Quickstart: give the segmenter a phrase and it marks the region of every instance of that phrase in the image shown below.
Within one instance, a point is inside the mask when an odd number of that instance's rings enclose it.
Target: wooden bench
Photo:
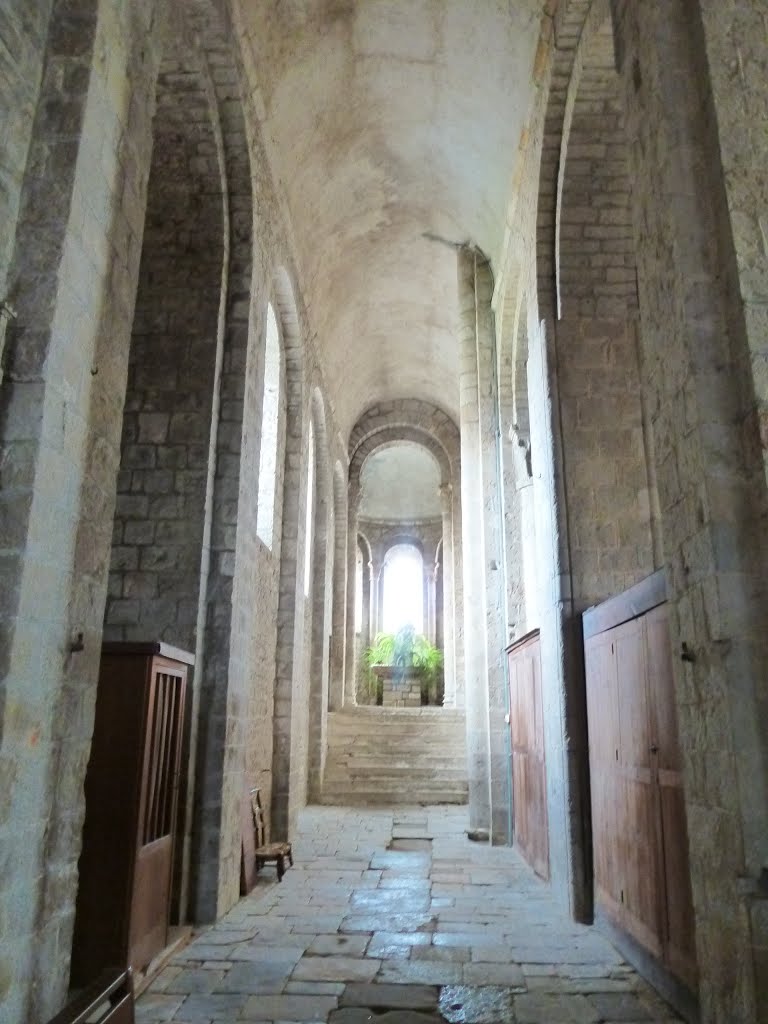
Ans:
[[[59,1013],[48,1024],[135,1024],[133,988],[131,969],[106,969],[94,983],[82,991]]]

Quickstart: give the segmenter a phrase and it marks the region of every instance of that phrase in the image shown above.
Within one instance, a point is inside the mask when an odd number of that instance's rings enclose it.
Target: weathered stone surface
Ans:
[[[551,887],[563,907],[590,919],[587,754],[577,613],[655,567],[667,571],[674,675],[703,1018],[738,1024],[768,1015],[768,917],[758,896],[768,853],[765,699],[768,434],[765,15],[761,0],[581,0],[468,5],[163,3],[116,0],[5,0],[0,15],[0,332],[8,322],[0,374],[1,687],[0,812],[0,1017],[13,1022],[50,1019],[65,1001],[100,646],[103,638],[165,638],[197,651],[179,852],[182,917],[213,922],[239,899],[243,776],[260,787],[274,835],[295,831],[301,808],[333,781],[326,714],[354,695],[355,601],[362,465],[382,447],[418,442],[439,466],[440,493],[419,536],[442,566],[448,703],[468,707],[472,825],[506,843],[511,835],[504,644],[532,628],[540,628]],[[338,931],[358,937],[413,928],[427,938],[423,957],[395,941],[378,945],[395,974],[461,967],[464,984],[524,961],[526,978],[550,979],[549,964],[617,966],[575,932],[542,942],[530,911],[496,889],[497,862],[447,842],[428,890],[429,857],[402,872],[379,841],[380,819],[351,846],[325,827],[323,885],[308,916],[300,904],[308,883],[298,864],[267,930],[195,943],[166,984],[188,986],[189,1013],[205,1020],[208,979],[195,957],[235,964],[296,961],[270,952]],[[627,976],[560,972],[545,996],[609,995]],[[417,792],[394,762],[381,813]],[[267,303],[274,309],[280,365],[267,371]],[[387,923],[381,913],[407,892],[421,896]],[[475,914],[467,897],[493,888],[497,903]],[[447,785],[421,796],[457,800],[461,790]],[[278,417],[266,430],[262,414],[268,390]],[[373,568],[363,567],[369,626]],[[419,841],[423,825],[404,825],[399,835]],[[267,434],[274,448],[267,472],[261,458]]]
[[[516,1024],[516,1018],[513,1012],[511,993],[504,988],[484,987],[447,986],[441,990],[439,1007],[440,1013],[449,1024]]]
[[[388,984],[383,982],[375,984],[349,984],[340,1000],[340,1007],[365,1007],[373,1009],[412,1010],[431,1010],[437,1007],[439,991],[437,986],[397,984]]]

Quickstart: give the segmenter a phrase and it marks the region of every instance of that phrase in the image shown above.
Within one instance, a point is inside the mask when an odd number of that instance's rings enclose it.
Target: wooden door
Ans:
[[[665,957],[673,973],[694,989],[697,977],[695,942],[695,927],[688,855],[687,821],[682,779],[682,769],[674,694],[672,659],[667,605],[654,609],[645,616],[647,664],[651,709],[652,751],[657,781],[657,832],[660,838],[661,872],[665,888],[663,897],[661,926]]]
[[[696,966],[685,808],[678,741],[667,606],[662,603],[643,608],[643,585],[584,615],[595,887],[596,901],[619,927],[632,936],[677,978],[695,990]],[[619,616],[628,612],[631,617],[625,622]]]
[[[537,633],[508,648],[514,823],[514,840],[522,854],[540,877],[549,879],[548,825],[546,795],[546,773],[544,740],[539,637]]]
[[[601,633],[588,640],[584,649],[587,692],[593,845],[595,899],[618,921],[622,916],[622,890],[621,859],[618,847],[618,829],[619,809],[623,801],[621,780],[619,772],[618,714],[614,643],[609,633]]]
[[[663,955],[658,916],[664,895],[658,859],[657,812],[657,789],[651,759],[650,717],[646,671],[646,645],[643,619],[638,618],[610,630],[615,660],[616,700],[618,711],[618,730],[620,789],[618,798],[615,840],[618,862],[621,867],[620,918],[625,928],[659,959]]]
[[[146,735],[140,805],[138,837],[134,876],[130,939],[130,963],[137,970],[142,970],[166,945],[170,905],[174,838],[178,792],[186,669],[162,658],[155,658],[151,663],[151,676],[148,690]]]

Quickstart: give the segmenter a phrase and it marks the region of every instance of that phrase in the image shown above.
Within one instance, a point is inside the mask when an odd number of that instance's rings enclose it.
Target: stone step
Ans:
[[[414,782],[430,781],[435,778],[442,782],[464,782],[467,777],[467,768],[441,768],[437,770],[430,768],[425,768],[421,765],[379,765],[369,768],[358,768],[353,765],[332,764],[326,768],[326,783],[340,779],[348,778],[352,779],[369,778],[378,782],[393,781],[406,781],[410,779]]]
[[[389,729],[399,725],[404,728],[413,727],[455,727],[465,724],[465,716],[463,712],[438,711],[429,715],[426,711],[434,712],[436,709],[398,709],[391,711],[378,710],[370,711],[331,712],[328,716],[329,725],[338,724],[360,728],[380,726],[384,722]]]
[[[468,796],[467,788],[435,790],[416,792],[409,789],[385,790],[378,789],[364,790],[357,788],[344,790],[336,789],[323,791],[321,804],[331,805],[364,807],[369,806],[396,806],[404,804],[426,806],[445,804],[466,805]]]
[[[344,749],[355,749],[370,748],[375,750],[392,749],[393,745],[401,746],[410,751],[414,749],[431,750],[463,750],[465,746],[465,739],[463,733],[455,736],[448,736],[443,734],[431,735],[419,734],[414,736],[392,735],[384,731],[376,734],[344,735],[328,734],[329,744]]]
[[[441,804],[466,804],[468,795],[467,785],[464,712],[450,709],[424,708],[405,709],[353,708],[328,715],[328,751],[322,797],[322,803],[355,806],[390,806],[405,802],[416,805]]]
[[[387,734],[400,735],[462,735],[466,728],[464,722],[450,723],[436,723],[425,720],[405,723],[383,720],[379,722],[360,722],[356,720],[341,722],[332,721],[329,716],[328,727],[329,733],[341,735],[374,735],[386,729]]]
[[[466,777],[466,766],[463,758],[434,756],[414,758],[377,755],[363,756],[345,755],[336,750],[333,755],[326,763],[340,765],[346,770],[365,771],[392,771],[396,772],[412,770],[417,767],[423,771],[457,772],[461,777]]]
[[[388,744],[385,751],[369,746],[355,745],[341,746],[330,743],[329,748],[329,757],[347,760],[355,759],[362,763],[368,762],[372,764],[393,761],[421,761],[425,764],[456,766],[463,765],[466,759],[465,746],[453,746],[449,749],[426,751],[416,746]]]

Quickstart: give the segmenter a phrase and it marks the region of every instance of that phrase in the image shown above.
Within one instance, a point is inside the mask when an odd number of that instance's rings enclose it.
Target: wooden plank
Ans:
[[[188,665],[194,665],[195,661],[194,654],[161,641],[109,641],[102,644],[102,654],[125,656],[134,655],[148,657],[158,656],[168,659],[172,662],[178,662]]]
[[[664,570],[659,570],[631,588],[584,612],[582,618],[583,635],[585,639],[606,631],[643,614],[667,600],[666,574]]]
[[[515,641],[505,648],[505,652],[509,655],[525,645],[540,638],[540,630],[537,628],[530,631]]]

